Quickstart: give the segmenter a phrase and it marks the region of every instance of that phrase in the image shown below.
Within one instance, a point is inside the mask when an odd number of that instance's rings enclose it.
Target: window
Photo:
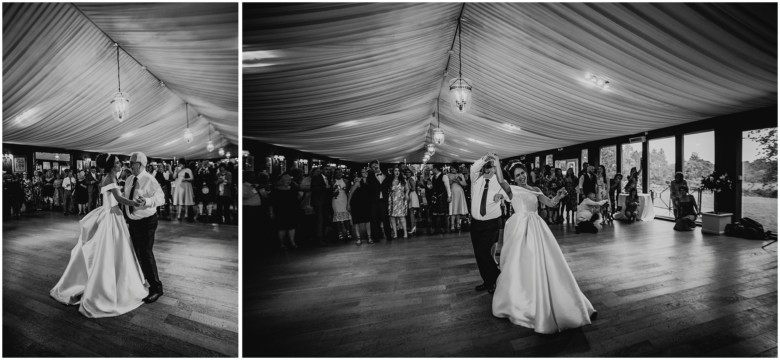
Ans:
[[[642,169],[642,162],[643,154],[642,143],[626,143],[622,144],[621,161],[621,173],[623,176],[622,187],[625,188],[632,168],[636,168],[637,172]],[[637,184],[637,193],[643,193],[642,184],[642,174],[640,174]]]
[[[550,165],[552,167],[554,165],[553,162],[553,155],[551,154],[546,156],[545,164],[548,165]]]
[[[588,162],[588,149],[582,149],[581,152],[581,163],[585,163]]]
[[[777,172],[777,128],[768,128],[743,132],[742,149],[742,175],[741,190],[742,213],[740,217],[748,217],[762,224],[765,231],[777,232],[777,217],[778,213],[777,190],[778,183]]]
[[[608,180],[612,180],[617,172],[616,150],[616,146],[607,146],[600,149],[600,154],[599,163],[605,167]]]
[[[540,168],[540,157],[538,156],[535,157],[535,163],[534,161],[535,167],[534,167],[535,169]]]
[[[714,131],[690,134],[683,135],[683,175],[688,184],[691,194],[695,196],[701,212],[709,212],[714,211],[714,197],[711,191],[699,191],[702,178],[710,174],[714,171]]]
[[[656,215],[670,217],[674,217],[673,207],[671,202],[670,183],[674,179],[675,161],[675,137],[666,137],[668,138],[654,139],[649,141],[648,184]]]

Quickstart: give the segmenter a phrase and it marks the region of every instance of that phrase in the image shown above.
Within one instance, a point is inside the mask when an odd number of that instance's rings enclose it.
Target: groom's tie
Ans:
[[[133,177],[133,180],[130,193],[129,198],[131,201],[134,201],[134,198],[133,198],[136,187],[137,181],[137,177]],[[129,212],[132,213],[133,213],[134,209],[133,205],[129,207]]]
[[[480,214],[481,216],[485,216],[486,212],[486,203],[488,191],[489,185],[488,187],[489,181],[489,179],[485,179],[485,184],[481,200],[480,207]]]

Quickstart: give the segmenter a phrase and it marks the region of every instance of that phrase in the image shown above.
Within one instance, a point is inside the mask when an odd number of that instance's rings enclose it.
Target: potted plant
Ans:
[[[722,234],[727,224],[731,223],[733,214],[718,211],[718,197],[720,193],[733,190],[734,183],[727,173],[720,174],[716,171],[707,176],[704,176],[701,180],[701,189],[710,191],[714,194],[713,201],[714,212],[702,212],[702,233]]]

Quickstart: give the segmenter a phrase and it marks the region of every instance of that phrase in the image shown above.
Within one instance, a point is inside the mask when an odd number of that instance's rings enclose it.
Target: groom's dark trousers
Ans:
[[[152,250],[155,238],[155,234],[158,224],[158,217],[156,214],[139,220],[128,219],[130,233],[134,249],[143,273],[150,287],[150,293],[158,292],[162,292],[162,284],[159,278],[155,258]]]
[[[498,218],[482,221],[472,218],[470,234],[475,256],[480,274],[485,284],[490,285],[495,284],[500,272],[494,258],[494,254],[491,253],[491,249],[494,243],[498,242],[499,232],[502,226],[502,218]]]

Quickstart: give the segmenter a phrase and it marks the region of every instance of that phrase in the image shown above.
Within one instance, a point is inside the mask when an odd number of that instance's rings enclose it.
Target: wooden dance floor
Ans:
[[[243,346],[244,356],[413,357],[465,356],[470,357],[507,356],[540,357],[654,357],[777,356],[777,243],[761,249],[766,242],[700,234],[700,228],[692,232],[673,232],[672,222],[657,221],[609,225],[599,234],[575,234],[571,225],[556,225],[551,227],[580,286],[599,313],[592,325],[553,335],[541,335],[491,315],[491,294],[473,290],[481,283],[468,233],[430,236],[359,246],[342,244],[332,247],[303,249],[264,257],[243,253],[254,261],[244,261]]]
[[[159,222],[154,249],[158,269],[165,293],[156,303],[144,305],[126,314],[114,318],[89,319],[79,314],[77,306],[62,305],[49,296],[49,290],[55,285],[68,262],[71,250],[78,238],[79,233],[77,217],[45,212],[17,219],[3,219],[3,357],[51,357],[55,356],[78,357],[238,357],[238,231],[236,226]]]

